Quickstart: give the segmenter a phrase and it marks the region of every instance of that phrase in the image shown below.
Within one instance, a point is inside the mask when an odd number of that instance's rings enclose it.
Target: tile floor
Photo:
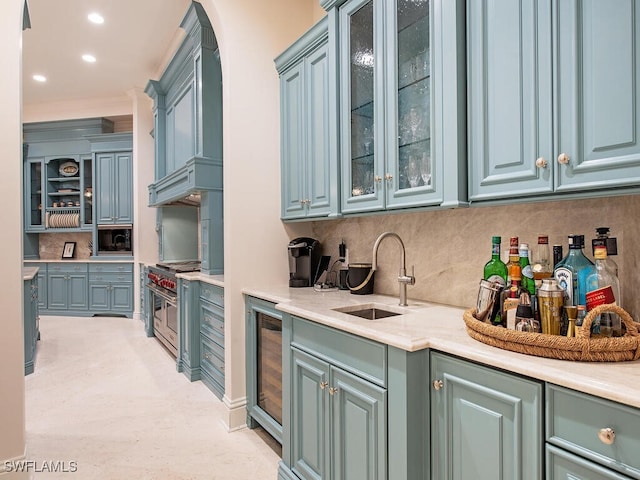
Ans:
[[[38,465],[51,462],[77,463],[77,472],[35,473],[35,479],[100,480],[244,480],[276,479],[279,456],[258,432],[246,429],[228,434],[222,423],[223,405],[201,382],[191,382],[175,369],[175,362],[154,338],[146,338],[141,321],[121,318],[75,318],[42,316],[40,322],[41,335],[34,373],[26,377],[26,413],[27,457]]]

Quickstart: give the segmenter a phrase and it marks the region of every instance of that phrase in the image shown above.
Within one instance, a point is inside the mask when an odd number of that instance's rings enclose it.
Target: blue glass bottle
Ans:
[[[554,267],[554,276],[560,285],[566,292],[565,305],[586,305],[586,278],[591,271],[594,264],[583,254],[584,242],[584,235],[568,235],[569,250],[568,254]]]

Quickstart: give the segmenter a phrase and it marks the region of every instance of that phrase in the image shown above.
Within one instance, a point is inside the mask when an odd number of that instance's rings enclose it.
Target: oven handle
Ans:
[[[161,290],[156,286],[152,284],[147,284],[147,287],[152,291],[174,306],[178,305],[177,304],[177,296],[172,296]]]

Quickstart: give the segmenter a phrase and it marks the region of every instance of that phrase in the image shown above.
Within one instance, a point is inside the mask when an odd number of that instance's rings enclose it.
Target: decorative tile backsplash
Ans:
[[[61,260],[63,250],[65,242],[76,242],[75,254],[74,259],[89,259],[91,255],[89,244],[92,240],[92,234],[89,232],[71,232],[63,234],[57,233],[44,233],[39,235],[39,254],[41,260]]]
[[[348,248],[350,262],[371,262],[373,245],[377,237],[385,231],[397,232],[405,243],[407,271],[415,264],[416,285],[408,287],[408,297],[463,307],[473,307],[484,265],[491,257],[491,236],[502,235],[502,256],[506,260],[510,236],[518,236],[519,240],[535,248],[538,234],[547,234],[551,245],[562,244],[565,255],[568,251],[567,234],[585,234],[585,253],[592,259],[591,239],[595,237],[595,227],[606,226],[611,229],[611,237],[617,237],[619,273],[624,307],[636,320],[640,320],[640,298],[637,294],[637,275],[640,259],[640,195],[631,195],[587,200],[569,200],[542,202],[503,206],[474,207],[448,210],[377,215],[311,223],[311,234],[322,242],[324,253],[337,259],[339,243],[343,238]],[[384,239],[378,253],[378,270],[375,275],[375,293],[398,295],[397,277],[400,265],[400,247],[394,239]]]

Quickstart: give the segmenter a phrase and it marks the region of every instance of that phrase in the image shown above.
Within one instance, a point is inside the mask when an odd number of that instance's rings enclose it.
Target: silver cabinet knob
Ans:
[[[393,179],[393,175],[389,174],[391,173],[386,173],[385,175],[385,179],[389,181]]]
[[[328,386],[328,382],[324,381],[321,381],[319,385],[321,390],[323,390]]]
[[[437,391],[439,391],[442,387],[443,389],[444,384],[442,380],[434,380],[432,384],[434,389]]]
[[[382,177],[378,175],[376,175],[374,176],[374,180],[376,183],[380,183],[382,181]]]
[[[330,387],[329,390],[330,395],[334,395],[338,392],[338,388],[336,387]]]
[[[570,159],[569,155],[565,153],[561,153],[558,157],[557,160],[559,164],[565,164],[565,165],[569,163]]]
[[[599,438],[601,442],[607,445],[611,445],[614,443],[615,439],[615,434],[614,429],[606,427],[608,428],[603,428],[599,430],[598,434],[598,438]]]
[[[543,157],[539,157],[536,161],[535,163],[536,167],[541,168],[546,168],[547,166],[547,161]]]

